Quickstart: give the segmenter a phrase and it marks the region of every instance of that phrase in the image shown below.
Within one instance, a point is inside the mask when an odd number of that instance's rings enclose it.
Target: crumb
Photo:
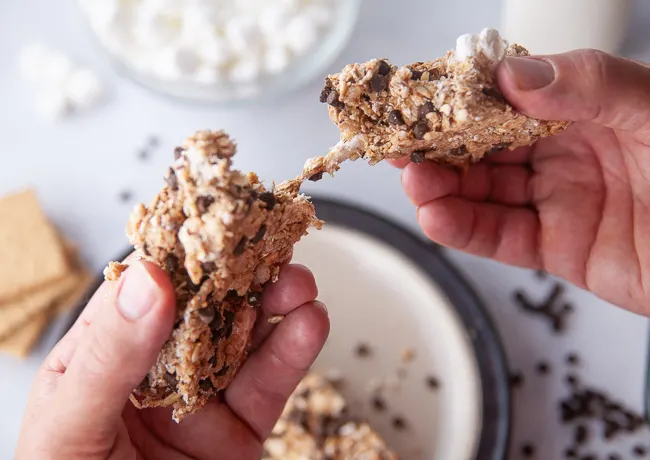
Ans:
[[[372,350],[369,345],[365,344],[366,343],[362,343],[356,346],[355,353],[356,355],[361,358],[367,358],[371,357],[373,353]]]

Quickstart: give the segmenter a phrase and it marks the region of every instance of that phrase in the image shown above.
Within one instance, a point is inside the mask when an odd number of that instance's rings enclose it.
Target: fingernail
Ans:
[[[123,274],[124,280],[120,288],[117,299],[117,306],[123,316],[130,320],[136,320],[143,317],[148,313],[156,299],[156,293],[158,286],[145,267],[142,263],[134,263]]]
[[[316,300],[313,302],[315,306],[320,308],[327,314],[328,314],[328,310],[326,306],[323,302]]]
[[[534,58],[520,57],[510,57],[505,60],[505,68],[510,75],[518,89],[528,91],[540,89],[549,85],[555,80],[555,71],[552,65],[546,61]]]

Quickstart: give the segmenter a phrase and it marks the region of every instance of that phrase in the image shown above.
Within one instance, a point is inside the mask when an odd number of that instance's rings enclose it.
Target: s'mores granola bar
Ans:
[[[170,275],[176,290],[177,306],[177,320],[172,334],[147,377],[135,391],[132,400],[139,407],[174,406],[174,420],[179,421],[202,407],[209,399],[228,386],[247,355],[264,284],[277,279],[281,265],[289,261],[293,246],[313,226],[320,229],[321,222],[316,218],[314,207],[307,197],[299,193],[300,184],[289,180],[268,191],[254,173],[244,174],[231,168],[236,146],[224,132],[203,131],[191,136],[175,151],[176,159],[166,175],[166,185],[149,206],[138,205],[133,213],[126,232],[141,256],[165,269]],[[108,280],[117,280],[125,267],[116,263],[109,265],[105,275]]]
[[[356,459],[375,460],[397,460],[397,456],[389,449],[384,441],[366,422],[355,420],[349,416],[346,402],[342,395],[324,378],[320,374],[313,372],[305,377],[290,399],[281,417],[264,446],[263,460],[352,460]]]
[[[495,79],[496,66],[507,56],[527,56],[529,51],[518,45],[509,45],[494,29],[484,29],[480,34],[460,36],[456,50],[448,52],[444,57],[428,62],[420,62],[398,68],[386,60],[374,59],[365,63],[348,65],[340,73],[328,76],[319,101],[327,104],[331,120],[339,127],[341,140],[327,156],[308,160],[302,177],[318,179],[326,172],[331,174],[337,170],[342,161],[363,157],[373,165],[384,159],[398,159],[409,156],[413,162],[422,162],[426,159],[453,166],[465,166],[479,160],[493,151],[530,145],[539,139],[562,131],[568,126],[567,122],[542,121],[529,117],[510,106],[500,92]]]

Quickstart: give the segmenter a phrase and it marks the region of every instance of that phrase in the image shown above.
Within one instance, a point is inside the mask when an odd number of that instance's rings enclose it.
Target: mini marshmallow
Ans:
[[[291,55],[285,46],[281,45],[267,48],[264,57],[264,69],[270,74],[279,74],[285,70],[289,65],[291,61]]]
[[[194,75],[194,81],[204,85],[213,86],[223,82],[224,76],[221,70],[212,66],[204,65],[197,69]]]
[[[243,54],[250,53],[251,51],[255,52],[261,48],[263,41],[263,37],[259,28],[256,22],[252,17],[246,16],[232,18],[227,24],[224,30],[226,39],[235,50]]]
[[[198,53],[203,62],[217,67],[221,67],[228,63],[234,56],[233,50],[225,40],[215,37],[203,41],[198,49]]]
[[[23,77],[32,82],[43,81],[43,69],[45,61],[49,58],[49,51],[47,47],[40,43],[34,43],[25,46],[22,48],[19,59],[19,66],[21,74]]]
[[[191,76],[197,69],[201,63],[201,61],[197,53],[186,47],[168,47],[160,54],[154,65],[154,70],[157,77],[166,80],[174,80]]]
[[[236,83],[249,83],[259,78],[262,68],[258,59],[253,56],[247,58],[241,59],[231,68],[230,75],[230,80]]]
[[[56,121],[61,119],[68,115],[71,111],[71,107],[64,93],[50,90],[51,91],[44,91],[37,95],[35,102],[36,110],[40,116],[51,121]]]
[[[65,88],[65,94],[72,106],[76,108],[85,109],[92,107],[98,102],[102,95],[104,90],[102,83],[99,79],[90,69],[82,68],[73,71],[66,83]]]
[[[145,46],[154,47],[159,47],[168,44],[180,34],[180,23],[179,19],[169,15],[164,11],[156,10],[150,3],[143,3],[136,11],[134,28],[133,32],[135,39]]]
[[[299,55],[306,53],[317,42],[319,35],[317,30],[318,28],[314,21],[303,15],[297,15],[292,18],[287,26],[285,34],[285,42],[290,50]]]

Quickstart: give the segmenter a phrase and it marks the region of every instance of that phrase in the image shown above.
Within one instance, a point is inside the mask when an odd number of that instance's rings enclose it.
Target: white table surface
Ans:
[[[306,157],[322,154],[338,137],[318,99],[320,79],[286,98],[283,105],[226,110],[208,109],[176,104],[150,93],[117,76],[107,61],[91,44],[73,0],[1,0],[0,5],[0,117],[0,194],[34,185],[50,217],[76,241],[97,271],[125,248],[124,225],[131,206],[117,200],[120,189],[133,190],[134,199],[148,201],[161,185],[160,177],[169,161],[172,147],[198,128],[224,128],[239,140],[240,152],[235,164],[243,170],[254,170],[269,182],[295,175]],[[635,409],[642,409],[647,337],[647,321],[609,305],[580,290],[570,288],[567,297],[578,307],[568,334],[553,338],[545,324],[519,312],[510,299],[513,288],[523,287],[542,296],[549,286],[536,283],[531,273],[453,252],[449,255],[475,285],[492,312],[507,349],[511,367],[524,371],[528,381],[516,395],[513,434],[514,458],[522,441],[531,440],[538,446],[538,458],[557,459],[572,437],[558,422],[556,403],[565,391],[561,381],[564,358],[568,351],[578,350],[583,360],[582,378],[604,388]],[[438,56],[451,47],[459,34],[499,24],[498,0],[410,0],[393,9],[397,2],[386,0],[365,0],[360,21],[349,46],[328,71],[337,71],[347,63],[382,55],[400,63]],[[110,83],[111,97],[108,105],[86,116],[55,125],[34,116],[27,86],[19,77],[16,63],[20,46],[34,40],[43,40],[93,67]],[[372,168],[361,163],[347,166],[334,180],[325,180],[307,190],[351,201],[382,213],[417,231],[414,209],[400,189],[399,172],[383,164]],[[32,376],[55,338],[51,335],[25,363],[0,356],[0,460],[11,458]],[[650,2],[638,0],[626,54],[650,62],[650,34],[642,30],[650,17]],[[148,135],[159,135],[162,145],[148,162],[138,160],[136,154]],[[542,358],[554,364],[551,377],[535,379],[534,364]],[[635,441],[650,444],[648,432],[616,445],[624,455]]]

